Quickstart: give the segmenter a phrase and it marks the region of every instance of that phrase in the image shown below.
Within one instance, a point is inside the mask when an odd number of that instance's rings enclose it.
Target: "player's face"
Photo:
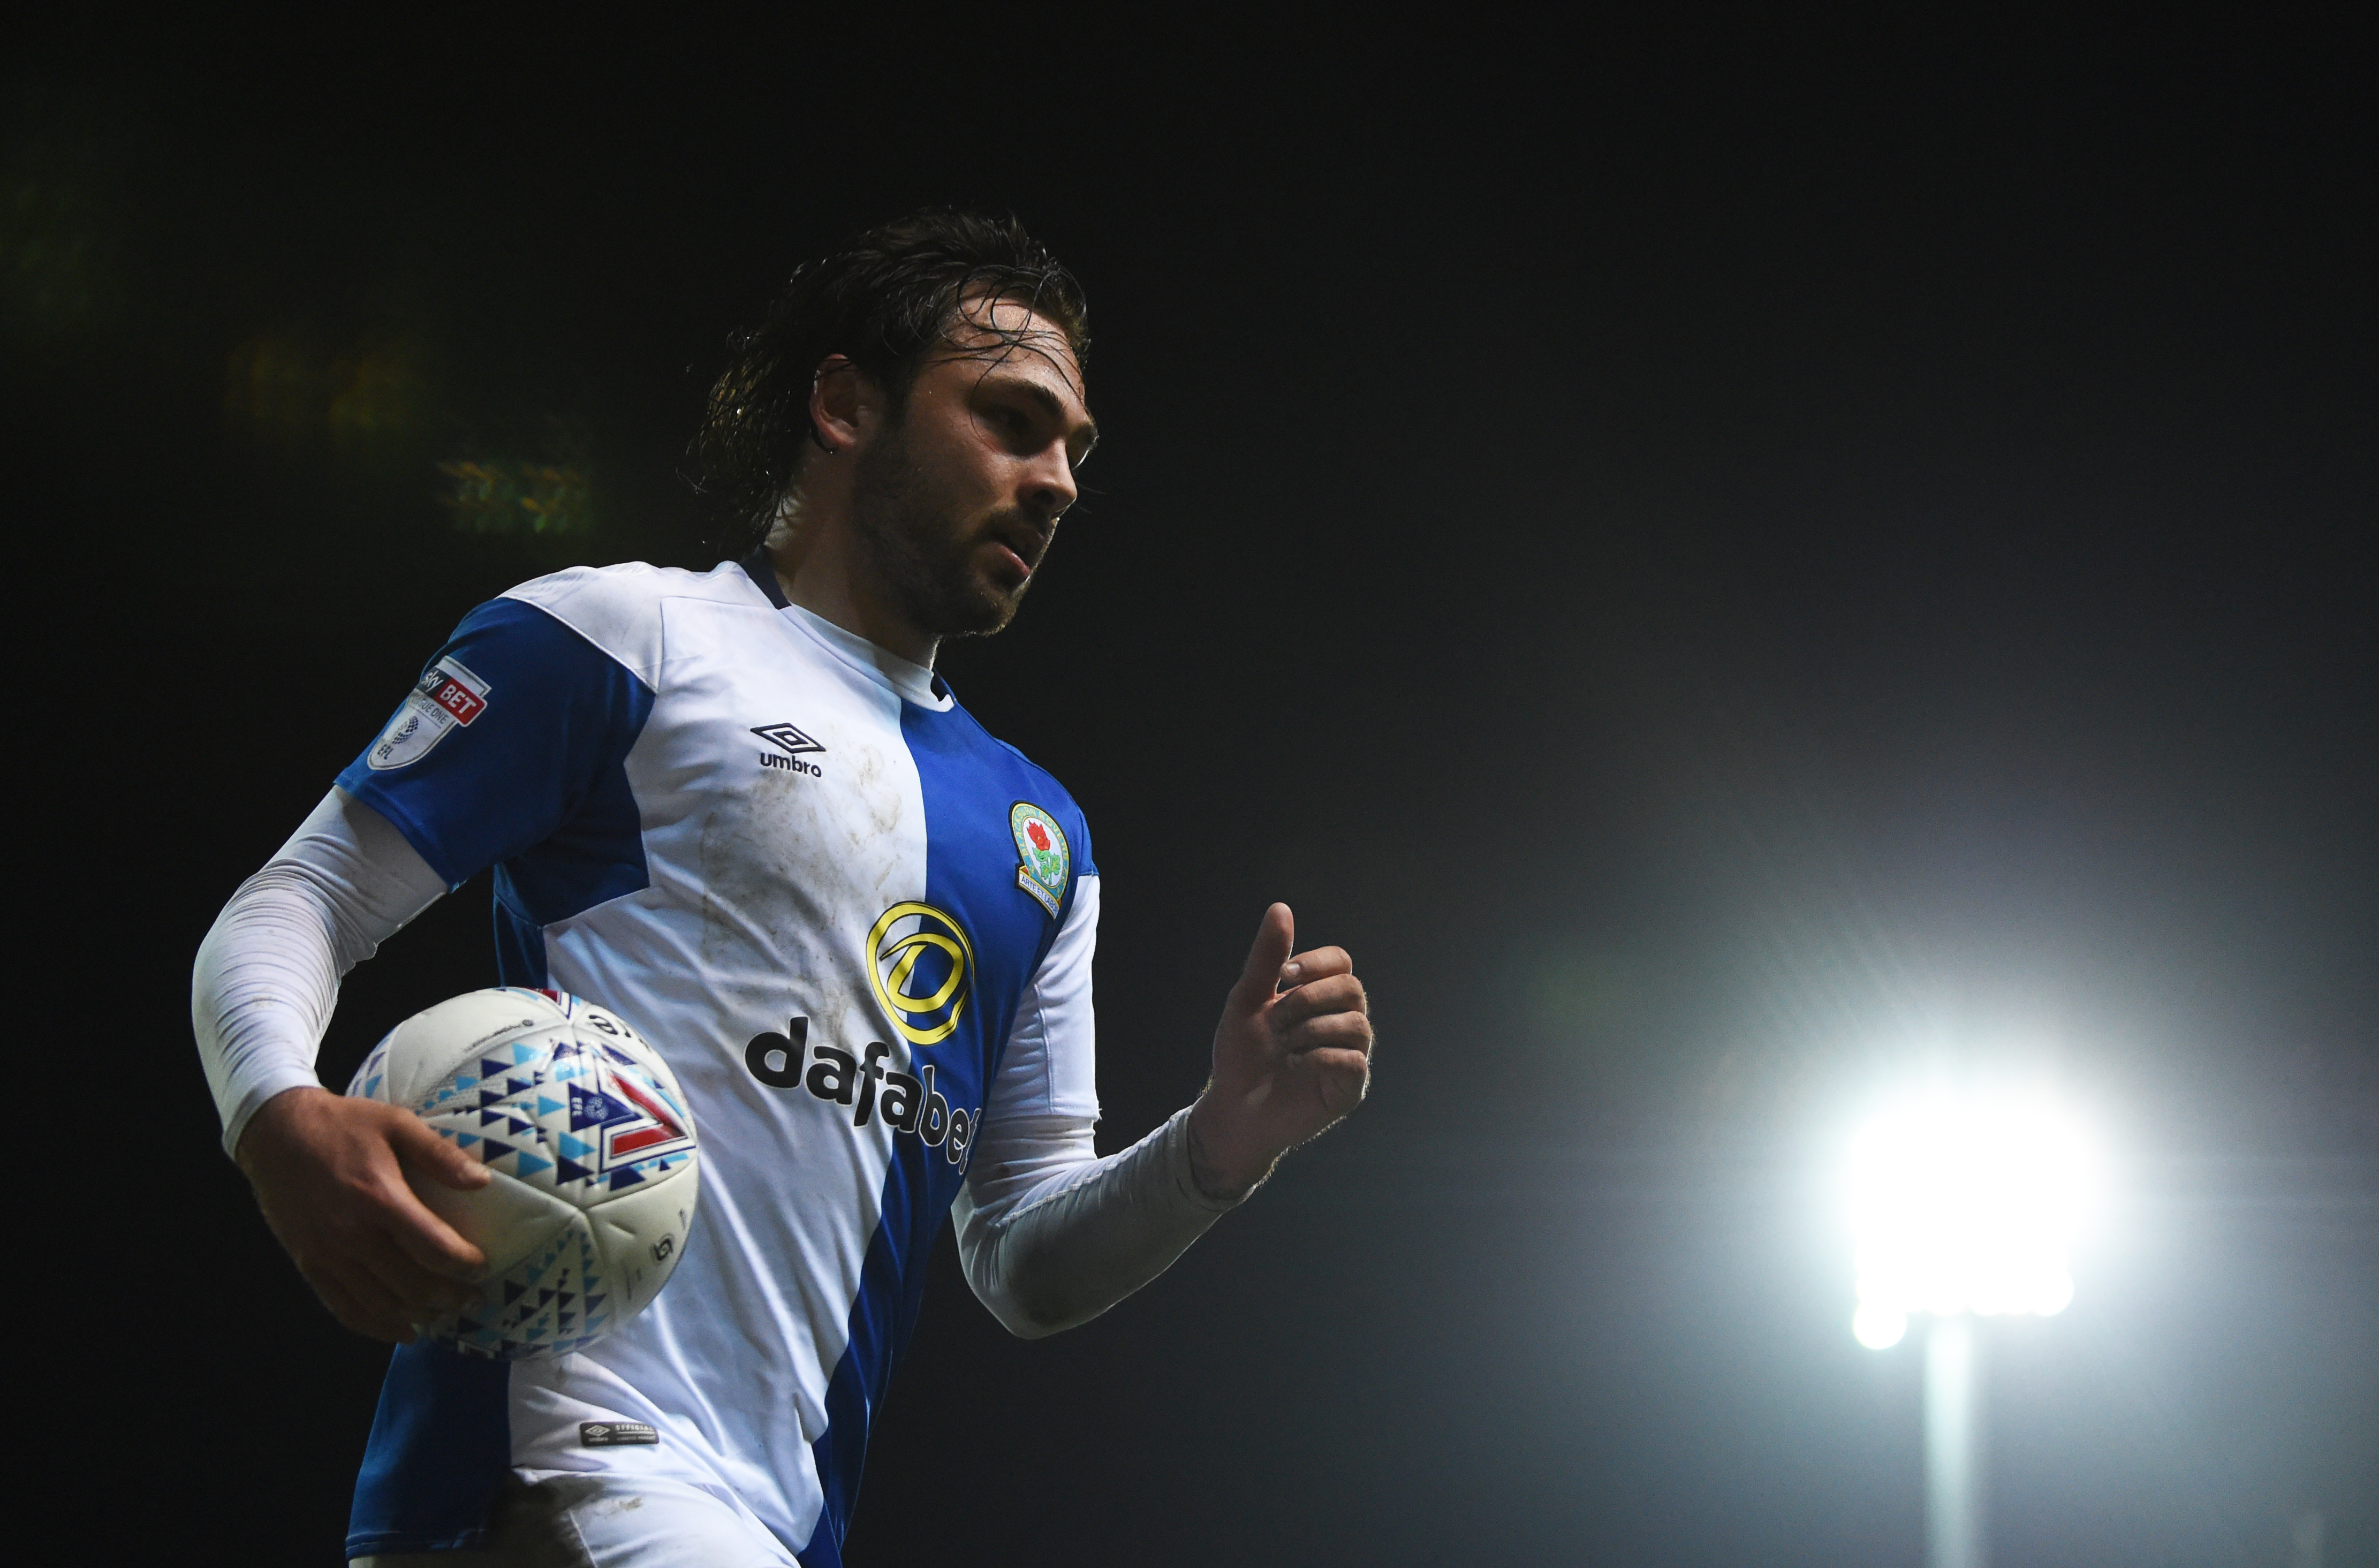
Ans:
[[[1014,300],[976,299],[964,308],[968,319],[950,348],[928,363],[914,381],[902,418],[860,451],[851,504],[857,533],[886,588],[919,628],[936,637],[993,633],[1008,624],[1049,548],[1059,516],[1077,498],[1074,471],[1097,437],[1084,403],[1081,373],[1060,329]]]

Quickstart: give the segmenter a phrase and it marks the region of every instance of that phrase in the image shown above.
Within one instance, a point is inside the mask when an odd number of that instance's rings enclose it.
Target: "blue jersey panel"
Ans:
[[[1045,792],[1047,798],[1034,797],[1034,802],[1048,805],[1050,799],[1057,802],[1052,808],[1069,837],[1072,855],[1071,878],[1098,876],[1086,820],[1070,798],[1046,772],[1032,762],[1019,748],[982,732],[1009,756],[1026,778],[1039,781],[1039,788]],[[1071,913],[1071,891],[1070,881],[1057,923],[1062,926],[1064,917]]]
[[[512,599],[496,599],[473,609],[429,667],[383,734],[338,777],[337,785],[386,817],[452,887],[496,862],[506,862],[499,894],[521,917],[541,926],[647,886],[638,812],[622,764],[650,713],[654,693],[630,671],[541,609]]]
[[[960,706],[938,713],[905,703],[901,730],[920,777],[927,835],[927,903],[954,918],[972,942],[975,964],[967,1004],[948,1039],[913,1051],[912,1061],[934,1068],[936,1090],[972,1119],[980,1116],[1021,999],[1073,903],[1072,877],[1055,914],[1020,887],[1011,812],[1021,802],[1048,813],[1088,862],[1088,833],[1079,810],[1053,778],[989,734]],[[915,1323],[933,1245],[964,1177],[963,1152],[903,1137],[893,1140],[893,1158],[849,1323],[849,1340],[826,1393],[827,1427],[812,1450],[825,1501],[817,1527],[798,1556],[806,1568],[835,1568],[859,1485],[868,1429]]]
[[[542,925],[517,913],[507,895],[505,868],[500,866],[497,873],[498,885],[493,914],[499,984],[538,990],[549,985],[549,973]]]
[[[487,1519],[510,1461],[509,1362],[470,1358],[444,1346],[420,1342],[397,1348],[385,1381],[352,1505],[346,1556],[350,1559],[380,1553],[442,1550],[482,1546]]]

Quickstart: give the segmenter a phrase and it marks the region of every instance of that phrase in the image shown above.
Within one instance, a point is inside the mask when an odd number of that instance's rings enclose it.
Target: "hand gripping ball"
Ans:
[[[489,1257],[478,1303],[455,1316],[420,1326],[425,1333],[466,1354],[509,1360],[551,1357],[581,1348],[634,1317],[656,1297],[683,1251],[699,1191],[695,1131],[682,1092],[658,1050],[613,1013],[564,993],[505,987],[470,993],[432,1007],[400,1024],[367,1057],[348,1092],[412,1109],[437,1132],[483,1162],[496,1179],[469,1193],[427,1180],[413,1184],[418,1197]]]

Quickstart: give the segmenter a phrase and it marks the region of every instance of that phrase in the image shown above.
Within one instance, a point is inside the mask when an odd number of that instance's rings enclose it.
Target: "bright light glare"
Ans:
[[[2069,1244],[2091,1193],[2091,1164],[2085,1145],[2070,1121],[2037,1098],[1941,1095],[1914,1104],[1868,1126],[1854,1148],[1853,1187],[1859,1307],[1853,1330],[1862,1343],[1879,1349],[1899,1341],[1910,1312],[2050,1315],[2064,1309],[2074,1291],[2068,1267]]]
[[[1879,1350],[1890,1348],[1904,1336],[1907,1327],[1906,1312],[1894,1308],[1864,1303],[1855,1309],[1853,1319],[1853,1331],[1859,1343],[1869,1348]]]

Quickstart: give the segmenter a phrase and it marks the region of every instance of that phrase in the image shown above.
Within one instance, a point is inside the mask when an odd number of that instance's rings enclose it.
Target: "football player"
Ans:
[[[193,1022],[231,1152],[298,1269],[343,1324],[396,1345],[356,1494],[347,1554],[359,1562],[566,1562],[642,1565],[839,1562],[867,1431],[914,1318],[934,1234],[953,1212],[970,1285],[1010,1331],[1033,1337],[1082,1323],[1152,1279],[1298,1145],[1346,1115],[1366,1093],[1372,1037],[1363,989],[1340,948],[1295,949],[1290,911],[1272,906],[1221,1011],[1205,1092],[1129,1150],[1095,1156],[1092,967],[1101,888],[1085,817],[1058,781],[983,730],[933,670],[941,642],[1004,628],[1042,564],[1097,433],[1085,399],[1086,310],[1077,282],[1014,223],[931,212],[880,227],[799,271],[715,386],[697,448],[704,485],[747,527],[748,551],[705,573],[627,564],[541,577],[473,610],[311,816],[227,905],[198,956]],[[501,980],[585,995],[631,1019],[664,1053],[695,1112],[703,1195],[675,1277],[640,1318],[574,1354],[541,1360],[472,1360],[417,1329],[468,1304],[487,1259],[420,1201],[407,1179],[473,1188],[489,1168],[405,1109],[327,1092],[313,1064],[343,974],[439,897],[492,866]]]

